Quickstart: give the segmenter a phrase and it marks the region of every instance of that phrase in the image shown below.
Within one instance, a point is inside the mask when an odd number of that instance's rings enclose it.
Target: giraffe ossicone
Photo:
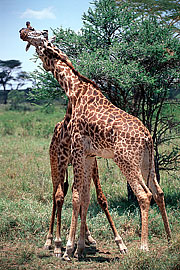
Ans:
[[[71,62],[65,54],[55,46],[44,38],[43,32],[31,31],[22,29],[19,36],[25,41],[36,47],[36,51],[41,59],[46,70],[51,71],[62,87],[68,97],[71,104],[71,117],[67,125],[68,132],[71,136],[71,151],[74,176],[72,201],[73,207],[70,231],[65,253],[63,257],[65,260],[69,260],[73,252],[78,215],[81,207],[81,218],[80,235],[77,247],[76,254],[81,257],[85,244],[85,231],[86,217],[90,199],[90,186],[92,175],[92,171],[96,156],[113,159],[122,172],[125,176],[136,196],[141,210],[141,250],[148,250],[148,214],[151,198],[153,196],[161,212],[166,232],[168,238],[172,237],[165,207],[163,192],[157,181],[156,177],[154,164],[153,141],[149,132],[139,119],[114,106],[101,92],[98,86],[75,70]]]

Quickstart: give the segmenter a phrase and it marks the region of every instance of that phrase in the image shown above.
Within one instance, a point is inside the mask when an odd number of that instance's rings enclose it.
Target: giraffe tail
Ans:
[[[149,136],[146,142],[146,148],[148,152],[149,160],[148,164],[149,164],[147,179],[147,186],[149,189],[150,185],[150,178],[152,170],[154,165],[154,161],[153,142],[152,137],[149,138]]]
[[[64,198],[67,194],[68,188],[69,187],[68,178],[68,171],[66,168],[66,182],[64,184]]]

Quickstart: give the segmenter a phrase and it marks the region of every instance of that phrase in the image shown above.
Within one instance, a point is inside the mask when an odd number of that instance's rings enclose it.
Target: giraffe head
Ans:
[[[31,45],[35,47],[38,55],[42,61],[43,62],[43,66],[47,72],[51,70],[51,66],[49,64],[49,60],[50,56],[52,60],[53,56],[53,48],[51,47],[54,47],[52,43],[55,41],[55,36],[53,36],[49,41],[48,38],[48,31],[46,30],[41,31],[37,30],[34,30],[34,28],[23,28],[19,31],[20,33],[20,37],[23,41],[27,41],[28,43],[26,47],[26,51],[28,50]],[[47,51],[49,51],[48,57],[47,55]]]
[[[73,68],[71,61],[68,58],[64,53],[62,53],[60,49],[59,49],[55,46],[53,44],[55,40],[56,36],[51,37],[48,41],[48,31],[46,30],[41,31],[32,29],[33,28],[23,28],[19,31],[20,33],[20,37],[23,41],[27,41],[28,43],[26,47],[26,51],[28,50],[31,45],[35,47],[36,51],[43,62],[43,67],[48,71],[50,70],[49,65],[45,63],[47,62],[47,58],[56,59],[63,61],[61,62],[66,62],[66,64]]]
[[[40,31],[36,30],[32,30],[29,28],[23,28],[19,31],[20,33],[20,37],[23,41],[27,41],[28,43],[27,47],[26,48],[26,52],[29,48],[31,44],[37,48],[44,45],[47,41],[48,37],[48,34],[47,30]]]

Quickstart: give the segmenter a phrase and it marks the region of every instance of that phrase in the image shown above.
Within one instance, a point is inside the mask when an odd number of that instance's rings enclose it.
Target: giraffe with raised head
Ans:
[[[69,100],[68,106],[64,120],[56,125],[53,136],[51,142],[49,152],[50,156],[51,172],[53,187],[53,205],[51,219],[48,233],[45,245],[44,244],[45,249],[50,249],[52,245],[53,235],[53,231],[55,215],[57,208],[57,223],[55,243],[54,253],[57,257],[61,257],[61,214],[65,196],[68,188],[68,180],[66,176],[66,181],[64,184],[65,173],[67,177],[67,168],[69,163],[72,159],[71,154],[71,138],[67,128],[69,122],[71,118],[72,110],[72,105]],[[97,163],[96,158],[91,172],[92,178],[96,189],[97,199],[100,206],[106,215],[114,235],[115,241],[118,247],[121,252],[126,252],[126,247],[123,242],[116,228],[108,209],[108,205],[106,197],[103,193],[99,179]],[[44,57],[42,48],[41,51],[37,51],[40,56],[41,54],[41,59],[46,70],[50,69],[50,64],[52,59],[48,56],[45,53]],[[90,232],[88,229],[87,224],[85,224],[85,234],[86,242],[92,245],[96,245],[96,241],[92,237]],[[43,37],[47,40],[48,38],[47,29],[43,33]],[[26,48],[27,51],[31,45],[28,41],[28,45]],[[34,31],[34,28],[26,27],[33,31]]]
[[[86,218],[90,197],[90,189],[91,173],[96,155],[106,158],[111,158],[118,166],[126,178],[137,198],[141,212],[141,250],[148,250],[148,213],[152,196],[159,207],[163,220],[168,240],[172,237],[166,211],[163,192],[157,181],[155,172],[154,163],[153,141],[149,132],[139,119],[114,106],[101,92],[98,86],[75,70],[67,56],[60,51],[56,46],[46,40],[43,36],[43,32],[37,31],[31,31],[22,29],[20,32],[20,38],[35,46],[39,56],[43,61],[44,68],[52,72],[59,82],[72,104],[72,113],[68,128],[71,135],[71,152],[74,175],[73,192],[73,207],[71,225],[65,253],[63,257],[66,260],[70,260],[74,247],[75,236],[79,211],[81,206],[81,219],[80,236],[77,246],[76,255],[81,256],[85,246],[85,230]]]
[[[57,123],[55,127],[53,136],[50,145],[49,151],[50,157],[51,171],[53,187],[53,205],[51,219],[48,233],[45,245],[45,249],[50,249],[52,245],[53,235],[53,229],[56,210],[57,207],[57,224],[54,253],[57,257],[61,257],[61,212],[64,200],[64,198],[66,195],[68,187],[68,180],[67,167],[69,163],[71,163],[72,158],[71,155],[71,138],[66,127],[67,125],[66,121],[71,115],[70,113],[71,109],[69,105],[65,117],[63,121]],[[120,237],[118,233],[114,223],[108,209],[108,204],[105,196],[103,193],[99,179],[97,162],[95,158],[95,163],[92,169],[92,178],[96,189],[97,197],[98,202],[102,209],[106,215],[113,232],[116,242],[119,248],[119,241],[117,241]],[[87,225],[85,225],[85,238],[87,243],[91,245],[96,246],[96,241],[92,237]],[[66,172],[66,181],[64,184],[65,174]]]

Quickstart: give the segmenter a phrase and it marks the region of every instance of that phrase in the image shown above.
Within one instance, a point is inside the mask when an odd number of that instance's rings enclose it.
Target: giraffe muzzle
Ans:
[[[29,32],[29,29],[25,28],[23,28],[18,32],[20,33],[20,37],[23,41],[27,41],[27,37]],[[30,49],[31,43],[30,45],[29,41],[26,47],[26,51],[28,51],[29,47]]]
[[[29,32],[29,29],[25,28],[23,28],[18,32],[20,33],[20,37],[23,41],[27,41],[27,37]]]

